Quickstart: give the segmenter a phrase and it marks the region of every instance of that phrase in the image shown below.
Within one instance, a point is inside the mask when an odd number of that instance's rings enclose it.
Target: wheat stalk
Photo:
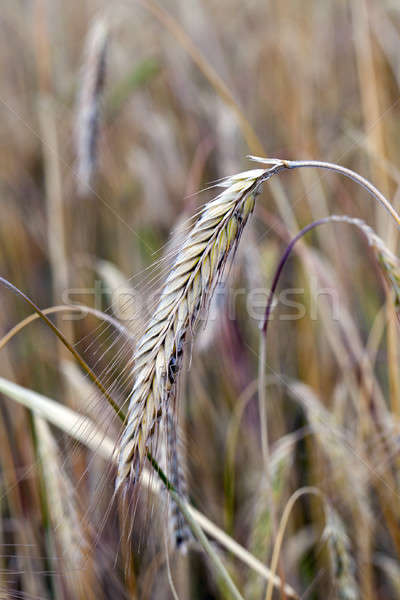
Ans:
[[[275,158],[264,158],[250,155],[248,158],[253,161],[261,164],[272,165],[273,172],[270,170],[271,175],[279,173],[284,170],[292,170],[302,168],[313,168],[332,171],[340,174],[353,181],[366,190],[377,202],[381,204],[394,220],[400,228],[400,216],[387,198],[367,179],[362,176],[358,173],[350,169],[337,164],[322,161],[306,160],[286,160]]]
[[[134,483],[139,476],[146,454],[150,449],[160,420],[175,402],[177,377],[181,368],[184,346],[198,319],[201,310],[207,309],[215,287],[220,279],[229,256],[234,252],[248,218],[254,207],[255,196],[262,182],[269,178],[277,169],[252,170],[231,177],[222,184],[226,189],[215,198],[204,206],[177,254],[176,258],[161,294],[157,307],[138,345],[134,358],[134,369],[135,383],[131,394],[126,424],[120,441],[118,472],[116,488],[129,478]]]

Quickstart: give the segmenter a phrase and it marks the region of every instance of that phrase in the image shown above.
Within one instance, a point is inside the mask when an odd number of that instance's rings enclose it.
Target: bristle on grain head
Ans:
[[[163,288],[158,304],[142,338],[139,342],[134,357],[134,373],[135,381],[131,394],[127,418],[118,449],[119,453],[118,473],[116,483],[117,490],[123,482],[135,483],[138,479],[147,453],[152,451],[152,443],[155,439],[161,418],[166,415],[169,406],[174,405],[177,379],[181,368],[184,348],[189,336],[194,330],[200,311],[208,308],[215,287],[220,279],[229,256],[234,252],[248,218],[254,208],[255,197],[262,182],[269,177],[269,172],[261,169],[256,169],[232,177],[223,182],[224,189],[216,198],[205,205],[178,251],[169,275]]]

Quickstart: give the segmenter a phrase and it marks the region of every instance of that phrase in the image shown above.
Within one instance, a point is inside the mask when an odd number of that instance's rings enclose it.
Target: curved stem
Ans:
[[[345,223],[351,225],[357,226],[360,231],[369,239],[365,229],[367,229],[372,232],[372,231],[368,226],[363,227],[359,224],[366,225],[359,220],[350,218],[345,215],[331,215],[312,222],[304,227],[290,242],[286,248],[280,260],[274,275],[266,306],[264,317],[261,327],[262,335],[266,338],[268,326],[272,309],[273,300],[282,271],[296,243],[306,234],[313,229],[321,225],[331,223]]]
[[[368,180],[359,174],[352,170],[333,163],[318,161],[284,161],[286,167],[290,169],[299,168],[316,168],[330,170],[341,174],[357,183],[372,195],[377,201],[381,203],[384,207],[394,219],[400,227],[400,216],[383,194]]]
[[[400,228],[400,216],[386,197],[368,180],[356,172],[348,168],[330,162],[307,160],[299,161],[284,160],[276,158],[266,159],[261,157],[249,156],[250,159],[263,164],[272,165],[272,168],[266,174],[267,178],[280,172],[285,169],[308,168],[318,168],[333,171],[343,175],[357,183],[362,187],[383,206],[396,222]]]
[[[324,497],[322,494],[317,488],[310,486],[298,489],[290,498],[284,510],[279,528],[271,562],[271,571],[273,575],[275,574],[278,566],[280,552],[287,524],[293,508],[297,500],[302,496],[306,494],[313,494]],[[273,586],[269,581],[266,593],[265,600],[272,600]]]
[[[268,298],[263,322],[261,326],[262,335],[265,341],[267,334],[268,325],[272,309],[273,300],[282,271],[289,257],[296,242],[308,232],[318,226],[327,223],[332,222],[332,216],[327,217],[323,218],[309,224],[305,227],[294,237],[286,248],[281,258],[275,273]]]
[[[109,394],[101,382],[86,362],[74,348],[61,331],[57,327],[29,297],[7,280],[0,276],[0,283],[17,295],[23,298],[27,304],[31,306],[39,316],[53,331],[65,346],[69,350],[80,365],[87,373],[94,383],[105,397],[114,410],[116,414],[124,423],[125,419],[125,415]]]
[[[75,305],[71,306],[67,305],[60,305],[42,309],[42,313],[45,315],[61,312],[78,312],[90,314],[113,325],[119,332],[132,341],[134,341],[132,334],[117,320],[105,313],[96,309],[82,305]],[[27,325],[36,320],[42,318],[39,313],[35,312],[18,323],[7,332],[0,340],[0,350],[20,331]]]

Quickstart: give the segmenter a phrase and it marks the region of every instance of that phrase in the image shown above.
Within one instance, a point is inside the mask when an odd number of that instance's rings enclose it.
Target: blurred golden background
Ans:
[[[0,17],[0,274],[44,308],[79,302],[120,321],[132,338],[92,314],[60,312],[50,316],[115,397],[123,403],[130,389],[129,362],[136,337],[151,308],[147,298],[158,286],[150,280],[159,270],[151,265],[177,243],[187,219],[219,191],[209,187],[219,179],[253,167],[245,155],[331,161],[367,176],[398,208],[400,176],[400,5],[390,0],[291,1],[181,0],[121,2],[40,0],[4,0]],[[294,492],[307,485],[289,515],[280,553],[278,574],[303,598],[390,599],[400,597],[399,419],[400,415],[399,334],[394,297],[365,238],[353,227],[338,223],[318,227],[298,244],[280,279],[278,302],[269,326],[266,364],[269,453],[273,498],[278,526]],[[271,523],[257,399],[259,328],[272,278],[286,244],[306,224],[335,213],[363,219],[397,255],[398,231],[387,213],[357,185],[336,174],[307,169],[284,173],[265,184],[228,275],[212,306],[209,323],[198,333],[180,391],[190,501],[263,563],[269,566],[276,540]],[[168,568],[180,600],[231,597],[205,557],[196,547],[183,557],[172,551],[166,565],[163,526],[144,513],[136,518],[146,544],[133,544],[129,569],[125,569],[115,505],[107,512],[113,493],[112,472],[105,461],[2,395],[0,441],[0,598],[173,598]],[[41,393],[95,420],[114,440],[119,432],[111,413],[87,377],[49,328],[37,319],[0,347],[0,376]],[[217,551],[246,599],[265,598],[267,581],[216,542]],[[1,288],[0,337],[33,312],[6,287]],[[286,598],[277,588],[273,597]]]

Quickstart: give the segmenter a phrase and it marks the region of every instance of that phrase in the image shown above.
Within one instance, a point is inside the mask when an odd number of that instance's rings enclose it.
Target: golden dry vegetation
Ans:
[[[400,8],[395,1],[159,0],[116,1],[2,0],[0,19],[0,294],[0,597],[35,599],[285,599],[386,600],[400,598],[400,424],[398,211],[400,202]],[[159,347],[160,291],[173,289],[182,309],[184,327],[172,320]],[[352,170],[372,183],[352,181],[344,173],[280,163],[279,159],[330,162]],[[71,346],[68,350],[43,318],[27,319],[35,310],[7,281],[27,295],[60,330]],[[252,169],[275,168],[280,172],[258,186],[260,171],[234,179],[233,175]],[[127,431],[110,404],[125,414],[134,388]],[[149,450],[176,488],[167,493],[164,475],[150,459]],[[268,321],[263,321],[272,283],[277,284]],[[115,495],[116,458],[122,446],[118,482],[127,479]],[[247,155],[278,159],[274,164],[251,163]],[[201,264],[201,287],[187,278]],[[158,369],[147,374],[149,355]],[[382,196],[390,202],[392,215],[382,206]],[[136,392],[145,379],[146,395]]]

